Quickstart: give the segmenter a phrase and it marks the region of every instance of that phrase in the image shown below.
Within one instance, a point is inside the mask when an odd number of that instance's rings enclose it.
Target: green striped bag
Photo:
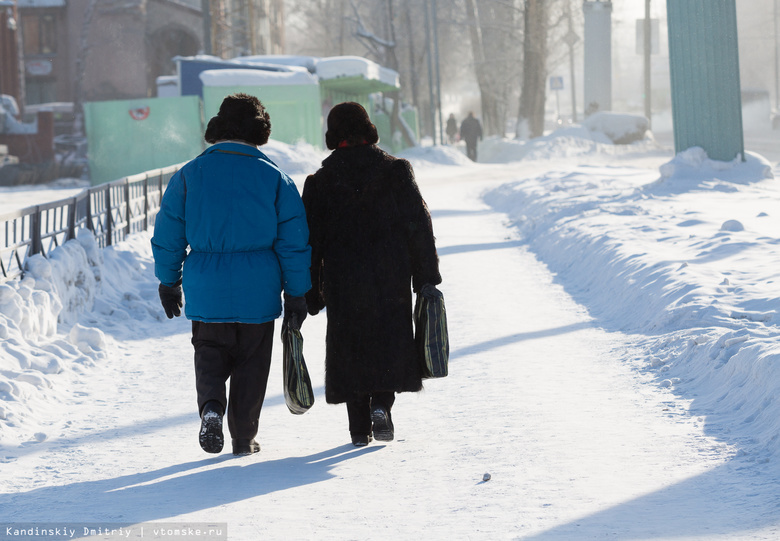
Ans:
[[[300,330],[290,328],[284,323],[282,329],[283,353],[283,377],[285,402],[290,412],[297,415],[303,414],[311,408],[314,402],[314,395],[311,382],[303,355],[303,338]]]
[[[433,287],[433,292],[427,296],[418,293],[416,300],[414,317],[415,327],[415,341],[420,357],[422,368],[422,375],[423,379],[447,377],[448,373],[448,366],[449,348],[446,312],[442,293]]]

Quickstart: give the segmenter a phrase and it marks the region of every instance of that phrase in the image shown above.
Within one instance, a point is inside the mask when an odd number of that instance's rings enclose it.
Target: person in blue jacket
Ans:
[[[306,215],[299,192],[290,177],[257,148],[267,142],[271,131],[270,117],[258,98],[241,93],[225,97],[217,115],[209,121],[204,139],[212,145],[198,157],[184,165],[171,179],[162,199],[151,240],[161,302],[168,318],[181,315],[181,307],[192,324],[197,397],[201,421],[199,442],[204,452],[219,453],[224,445],[222,418],[226,411],[235,456],[259,452],[260,446],[255,440],[271,362],[274,321],[281,315],[283,290],[285,319],[292,328],[299,328],[307,313],[304,296],[310,288],[310,252]],[[230,396],[226,397],[226,381],[230,378]]]

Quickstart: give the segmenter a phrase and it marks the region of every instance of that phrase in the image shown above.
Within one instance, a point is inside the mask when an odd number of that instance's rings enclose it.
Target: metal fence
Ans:
[[[0,284],[24,276],[26,259],[35,254],[48,255],[54,248],[75,237],[78,230],[84,228],[93,232],[100,248],[121,242],[130,234],[146,230],[153,226],[165,188],[173,175],[184,164],[179,164],[134,175],[87,189],[73,197],[27,208],[0,215],[0,226],[4,240],[0,245]]]

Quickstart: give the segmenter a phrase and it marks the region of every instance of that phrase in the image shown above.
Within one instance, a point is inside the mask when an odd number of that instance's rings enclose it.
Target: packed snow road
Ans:
[[[357,449],[350,444],[345,407],[325,404],[322,390],[325,314],[309,318],[304,322],[305,354],[318,393],[314,409],[299,418],[288,413],[282,398],[280,344],[276,347],[266,403],[260,420],[261,453],[249,457],[207,456],[198,448],[191,347],[187,320],[128,322],[126,330],[114,332],[107,358],[76,383],[47,430],[48,440],[5,449],[0,457],[0,539],[20,539],[7,532],[6,526],[75,524],[106,527],[146,523],[219,525],[231,540],[462,539],[578,540],[583,539],[774,539],[777,506],[757,484],[729,466],[734,448],[705,434],[701,421],[688,413],[687,404],[634,366],[638,354],[629,336],[603,330],[514,235],[503,217],[484,204],[480,196],[485,189],[530,172],[520,166],[476,166],[423,168],[416,172],[434,219],[451,339],[450,376],[429,382],[419,395],[400,395],[393,410],[397,440]],[[156,284],[147,258],[144,297],[156,296]]]

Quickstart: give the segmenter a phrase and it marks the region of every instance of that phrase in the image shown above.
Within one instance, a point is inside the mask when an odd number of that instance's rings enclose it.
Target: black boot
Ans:
[[[371,420],[373,424],[373,436],[378,441],[392,441],[394,438],[394,428],[389,409],[382,405],[375,405],[371,411]]]
[[[252,439],[232,439],[233,453],[234,455],[239,456],[248,455],[256,453],[260,451],[260,445],[256,440]]]
[[[369,435],[363,434],[351,434],[352,444],[357,447],[367,446],[373,439],[371,434],[367,434]]]
[[[199,436],[199,442],[201,447],[205,452],[212,453],[221,453],[224,444],[223,427],[223,409],[217,401],[213,400],[205,404],[201,413],[201,417],[202,421]]]

